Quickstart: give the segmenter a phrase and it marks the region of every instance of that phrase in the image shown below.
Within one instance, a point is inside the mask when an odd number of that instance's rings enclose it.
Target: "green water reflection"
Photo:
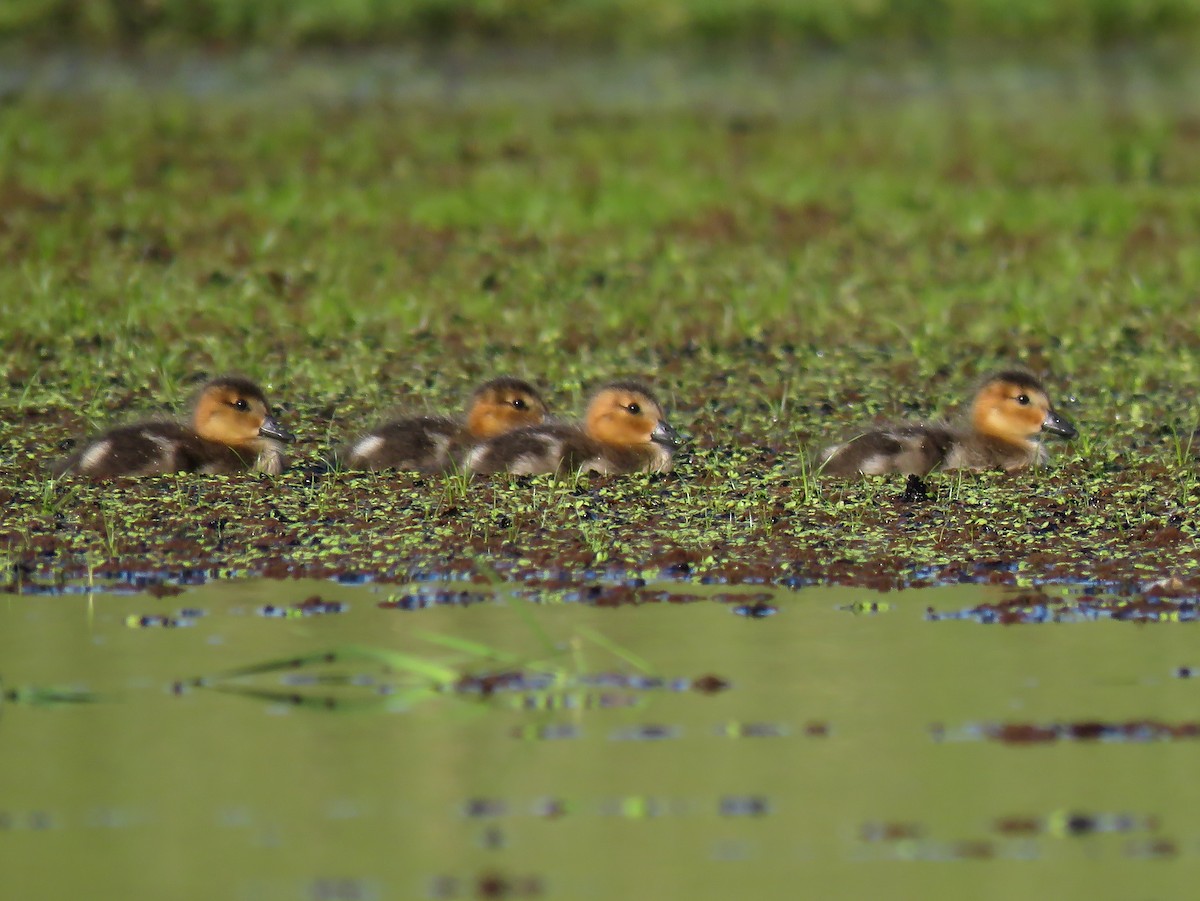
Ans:
[[[886,612],[854,616],[838,607],[882,597],[849,589],[814,589],[775,597],[779,614],[758,620],[732,615],[729,603],[658,604],[608,609],[566,603],[533,609],[540,627],[561,640],[589,627],[648,661],[665,677],[722,676],[733,686],[720,693],[583,688],[556,698],[500,692],[483,702],[445,695],[403,711],[325,712],[200,690],[172,691],[175,681],[353,643],[441,656],[418,632],[458,636],[533,658],[542,656],[537,637],[509,603],[407,611],[378,608],[390,589],[262,581],[208,585],[176,596],[7,597],[0,601],[0,674],[6,686],[71,686],[101,693],[97,703],[50,706],[5,702],[0,711],[0,881],[4,898],[322,899],[480,896],[582,898],[859,898],[1162,897],[1181,888],[1195,856],[1200,792],[1193,777],[1198,743],[1062,742],[1036,746],[935,740],[929,727],[987,721],[1195,719],[1200,681],[1173,678],[1174,667],[1200,663],[1193,625],[1102,622],[1010,627],[924,620],[925,607],[954,608],[1002,596],[986,588],[933,589],[888,595]],[[295,604],[314,593],[350,605],[344,613],[302,618],[263,618],[259,606]],[[204,612],[187,628],[131,628],[127,618],[186,609]],[[626,664],[593,644],[582,644],[580,663],[585,673],[632,672]],[[1108,816],[1121,830],[1075,836],[1062,825],[1068,813]],[[1037,822],[1019,835],[996,829],[1003,817]],[[662,727],[655,741],[628,737],[642,726]],[[598,707],[600,693],[628,706]]]

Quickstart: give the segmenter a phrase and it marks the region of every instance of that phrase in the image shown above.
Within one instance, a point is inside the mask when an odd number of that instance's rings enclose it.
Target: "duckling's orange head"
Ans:
[[[600,388],[593,396],[588,407],[585,424],[588,435],[597,441],[614,447],[629,448],[658,443],[670,451],[681,443],[680,436],[667,422],[662,408],[649,389],[637,382],[614,382]]]
[[[510,377],[501,377],[484,383],[473,392],[470,400],[467,419],[467,430],[477,439],[488,439],[522,427],[540,424],[544,419],[547,411],[545,403],[535,388],[526,381]]]
[[[205,439],[236,447],[260,445],[263,439],[286,442],[292,440],[292,435],[280,428],[271,415],[265,395],[255,383],[239,377],[221,377],[208,382],[202,389],[196,402],[193,424],[196,432]]]
[[[1073,438],[1078,434],[1072,423],[1055,411],[1044,388],[1038,380],[1027,373],[1019,371],[1005,371],[991,376],[983,383],[976,396],[972,410],[972,421],[977,431],[987,436],[1016,444],[1028,444],[1038,433],[1043,431],[1065,438]]]

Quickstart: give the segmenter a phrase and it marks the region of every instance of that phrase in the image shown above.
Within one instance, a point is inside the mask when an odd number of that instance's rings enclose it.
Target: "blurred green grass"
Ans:
[[[945,80],[913,78],[912,88],[870,89],[882,76],[815,69],[796,83],[759,78],[723,112],[709,93],[636,111],[629,96],[605,105],[603,83],[589,99],[498,95],[477,105],[423,101],[307,99],[296,93],[200,98],[119,90],[79,97],[20,95],[8,104],[0,185],[0,299],[16,350],[8,363],[28,370],[32,345],[77,334],[156,335],[160,351],[193,356],[192,366],[251,369],[269,361],[207,356],[220,335],[258,335],[262,355],[278,332],[342,338],[338,366],[349,365],[361,338],[362,363],[374,366],[369,347],[385,335],[398,343],[415,334],[544,348],[550,361],[597,340],[623,348],[770,335],[826,341],[904,339],[934,368],[954,361],[950,348],[1010,331],[1088,341],[1174,313],[1187,325],[1163,340],[1195,341],[1192,286],[1200,279],[1200,230],[1191,186],[1200,181],[1200,119],[1192,74],[1147,80],[1141,68],[1041,73],[957,71]],[[142,348],[120,370],[148,375],[164,368]],[[465,81],[496,82],[487,71]],[[293,380],[306,361],[288,362]]]
[[[814,0],[448,0],[63,0],[6,0],[0,7],[0,36],[54,43],[124,44],[150,42],[325,46],[437,41],[470,38],[510,43],[541,42],[589,46],[641,45],[686,42],[762,44],[800,42],[826,47],[843,47],[865,41],[901,42],[924,48],[961,42],[1028,42],[1089,46],[1153,40],[1193,43],[1200,34],[1200,0]]]

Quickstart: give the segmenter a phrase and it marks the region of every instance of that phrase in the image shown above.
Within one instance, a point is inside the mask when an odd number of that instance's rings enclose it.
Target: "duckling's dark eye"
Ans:
[[[239,398],[232,404],[236,409],[243,412],[249,410],[249,405],[247,401],[243,398]]]
[[[513,408],[520,410],[523,410],[527,408],[527,404],[525,400],[521,398],[517,398],[512,401]]]
[[[1029,405],[1030,401],[1029,397],[1025,394],[1021,394],[1015,398],[1017,403],[1021,405]]]
[[[635,415],[639,415],[641,412],[641,406],[637,403],[629,403],[626,408],[631,414]]]

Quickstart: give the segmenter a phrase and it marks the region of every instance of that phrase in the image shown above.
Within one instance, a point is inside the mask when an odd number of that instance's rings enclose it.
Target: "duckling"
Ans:
[[[912,423],[872,430],[822,452],[819,470],[825,475],[846,476],[895,472],[921,476],[936,468],[984,470],[998,468],[1011,471],[1047,462],[1048,454],[1035,436],[1042,431],[1068,439],[1078,435],[1072,423],[1055,411],[1042,384],[1027,372],[1012,370],[990,375],[976,392],[968,422],[960,425]]]
[[[591,398],[582,427],[559,423],[530,427],[507,433],[483,443],[466,456],[466,468],[479,473],[506,472],[522,476],[570,469],[603,474],[621,474],[637,472],[668,472],[672,469],[674,452],[681,442],[679,435],[666,421],[662,407],[647,387],[637,382],[617,381],[602,386]]]
[[[463,458],[470,450],[481,442],[525,426],[535,426],[545,419],[547,408],[537,390],[525,380],[509,377],[500,377],[484,383],[473,392],[469,401],[465,420],[432,416],[408,417],[387,423],[360,438],[340,455],[342,468],[371,470],[404,469],[431,472],[443,471],[462,464]]]
[[[128,476],[142,476],[176,472],[229,473],[250,469],[278,475],[286,463],[282,443],[291,441],[293,436],[281,428],[271,415],[265,395],[255,383],[240,377],[223,376],[210,381],[202,387],[195,402],[190,426],[168,420],[153,420],[115,428],[88,441],[84,447],[52,468],[56,476],[75,474],[101,479]]]

